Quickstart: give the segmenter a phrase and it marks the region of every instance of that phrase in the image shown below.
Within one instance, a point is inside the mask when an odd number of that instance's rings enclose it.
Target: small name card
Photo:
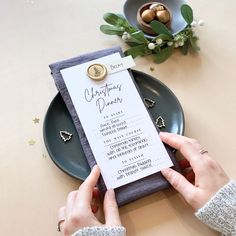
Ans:
[[[132,57],[133,56],[127,56],[125,57],[117,59],[119,60],[112,61],[108,63],[107,68],[109,74],[118,72],[126,69],[131,68],[135,66],[135,63]]]
[[[62,75],[77,113],[86,135],[95,158],[99,166],[107,188],[116,188],[147,176],[173,165],[171,160],[146,109],[131,77],[127,69],[113,73],[108,73],[104,80],[96,81],[89,78],[86,72],[88,67],[94,63],[100,63],[107,66],[112,62],[122,60],[119,52],[105,57],[65,69],[61,70]]]

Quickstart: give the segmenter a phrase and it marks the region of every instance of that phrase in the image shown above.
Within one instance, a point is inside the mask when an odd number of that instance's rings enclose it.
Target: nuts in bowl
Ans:
[[[156,20],[164,24],[168,27],[170,24],[171,19],[171,15],[170,11],[164,4],[157,2],[151,2],[143,5],[138,9],[137,16],[138,27],[147,34],[156,35],[156,34],[152,29],[150,25],[150,23],[154,20]]]

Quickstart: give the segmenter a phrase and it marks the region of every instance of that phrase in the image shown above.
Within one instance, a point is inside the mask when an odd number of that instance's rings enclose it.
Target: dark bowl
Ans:
[[[186,2],[182,0],[159,0],[156,2],[158,2],[164,5],[168,8],[171,13],[171,21],[168,28],[172,34],[176,34],[183,30],[187,25],[181,14],[181,6]],[[143,31],[140,27],[137,21],[137,15],[139,8],[143,5],[154,1],[140,0],[126,0],[126,1],[123,8],[124,15],[131,25]],[[150,34],[148,34],[144,32],[147,38],[154,38],[154,36]]]

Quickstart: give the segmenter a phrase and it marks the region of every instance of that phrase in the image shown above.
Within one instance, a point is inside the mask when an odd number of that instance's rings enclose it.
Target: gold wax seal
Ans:
[[[107,74],[107,70],[105,66],[101,64],[93,64],[89,66],[87,70],[87,74],[91,79],[96,80],[101,80],[105,78]]]

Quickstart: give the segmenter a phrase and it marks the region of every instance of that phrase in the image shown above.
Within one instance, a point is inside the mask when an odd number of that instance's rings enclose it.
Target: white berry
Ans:
[[[155,44],[153,43],[149,43],[148,46],[149,49],[151,50],[155,49]]]
[[[172,46],[174,44],[172,43],[174,42],[171,41],[167,42],[168,47],[169,46]]]
[[[127,35],[125,33],[124,35],[123,33],[122,38],[124,41],[128,39]]]
[[[203,20],[199,20],[198,23],[199,26],[204,26],[205,22]]]
[[[192,21],[191,25],[192,27],[196,27],[197,26],[197,22],[196,21]]]
[[[161,38],[157,38],[156,41],[157,44],[160,45],[162,44],[163,40]]]
[[[131,35],[129,34],[127,34],[127,39],[131,39]]]
[[[175,42],[174,47],[177,48],[179,47],[179,43],[177,42]]]

